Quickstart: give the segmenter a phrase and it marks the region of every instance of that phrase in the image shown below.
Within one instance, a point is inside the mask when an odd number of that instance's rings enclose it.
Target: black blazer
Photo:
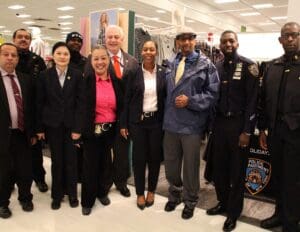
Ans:
[[[6,91],[2,77],[0,72],[0,158],[4,154],[8,154],[8,148],[10,143],[9,141],[10,133],[9,129],[11,125],[11,121],[10,114],[9,105],[7,96]],[[21,89],[23,103],[24,115],[24,121],[25,133],[27,134],[28,138],[32,136],[33,132],[33,120],[32,87],[32,83],[29,76],[18,72],[16,72]],[[2,158],[0,162],[1,163]]]
[[[85,104],[85,90],[83,77],[80,71],[74,69],[69,66],[67,72],[63,88],[60,85],[57,72],[55,66],[40,73],[40,75],[37,81],[36,90],[36,132],[44,132],[46,126],[53,127],[57,127],[63,124],[65,127],[70,128],[72,132],[81,133],[83,125],[83,116]]]
[[[125,97],[124,102],[124,109],[121,116],[121,128],[128,128],[128,124],[133,123],[137,123],[141,121],[141,118],[143,111],[144,88],[145,89],[144,83],[144,79],[142,67],[141,65],[138,69],[135,77],[129,79],[128,83]],[[157,94],[158,108],[158,112],[157,110],[159,121],[163,122],[164,104],[166,94],[165,74],[165,69],[161,66],[157,65],[156,86]]]
[[[86,106],[84,116],[84,126],[83,135],[85,138],[90,137],[94,135],[95,123],[95,118],[96,96],[96,80],[95,73],[90,71],[86,73],[84,78],[86,91],[85,89],[86,97]],[[117,120],[120,116],[120,111],[123,105],[123,93],[121,89],[121,84],[119,79],[117,79],[114,73],[110,72],[110,77],[112,82],[116,97],[117,109]]]
[[[133,57],[127,53],[122,50],[121,50],[123,58],[123,69],[122,76],[120,84],[121,89],[124,95],[127,87],[127,83],[129,80],[131,78],[135,76],[138,68],[139,66],[137,60]],[[112,62],[110,62],[109,71],[111,73],[115,76],[116,76]]]

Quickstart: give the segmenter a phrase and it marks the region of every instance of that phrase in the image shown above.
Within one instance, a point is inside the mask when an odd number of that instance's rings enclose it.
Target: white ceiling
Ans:
[[[192,27],[199,33],[213,32],[217,34],[226,29],[231,29],[239,32],[242,25],[247,27],[247,32],[268,32],[279,31],[281,26],[288,20],[278,20],[272,19],[272,17],[287,16],[288,0],[241,0],[237,3],[217,4],[212,0],[134,0],[72,0],[34,0],[1,0],[0,5],[0,13],[1,17],[0,24],[0,33],[7,36],[11,36],[12,32],[19,28],[26,28],[28,25],[21,23],[25,21],[34,21],[34,24],[41,26],[42,38],[56,40],[61,40],[63,35],[62,32],[79,31],[79,23],[80,17],[86,17],[92,11],[116,8],[122,7],[126,10],[131,10],[135,12],[137,16],[137,22],[140,25],[150,26],[158,28],[163,28],[172,25],[172,15],[171,10],[176,6],[180,9],[185,9],[186,20],[194,20],[195,22],[189,22],[185,21],[185,25]],[[266,9],[254,9],[253,4],[272,3],[275,7]],[[25,9],[15,10],[8,9],[8,6],[15,4],[24,5]],[[244,17],[239,14],[247,12],[259,12],[261,15]],[[76,8],[70,11],[60,11],[56,9],[59,7],[66,6],[67,5]],[[17,18],[16,13],[22,14],[23,13],[31,15],[29,18]],[[74,18],[62,20],[57,17],[64,15],[72,15]],[[64,26],[58,24],[66,21],[72,22],[72,25]],[[157,9],[163,9],[167,13],[156,13]],[[72,28],[67,30],[62,30],[63,26]],[[155,17],[160,19],[150,20]]]

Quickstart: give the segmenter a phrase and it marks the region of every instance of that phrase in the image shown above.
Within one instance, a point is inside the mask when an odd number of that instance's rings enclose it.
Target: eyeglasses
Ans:
[[[296,39],[300,34],[300,32],[294,32],[292,33],[286,33],[281,35],[282,38],[286,40],[289,39],[290,36],[292,39]]]

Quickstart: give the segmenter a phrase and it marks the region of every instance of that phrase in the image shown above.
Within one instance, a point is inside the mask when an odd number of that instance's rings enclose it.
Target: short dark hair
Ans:
[[[65,42],[60,41],[56,43],[55,43],[52,48],[52,55],[53,55],[56,49],[60,47],[66,47],[68,50],[70,54],[70,50]]]
[[[16,48],[16,50],[18,50],[16,45],[15,45],[12,43],[7,42],[0,45],[0,53],[2,49],[2,47],[6,45],[7,46],[12,46]]]
[[[234,34],[236,40],[238,40],[238,38],[237,33],[231,30],[226,30],[221,33],[220,39],[226,34]]]
[[[144,41],[141,47],[142,49],[144,47],[145,43],[149,42],[153,42],[158,53],[158,46],[157,42],[151,39],[148,39]]]
[[[16,30],[15,30],[13,34],[13,39],[17,38],[16,37],[17,32],[21,31],[25,31],[26,32],[30,35],[30,39],[32,39],[32,37],[31,33],[27,30],[23,28],[21,28]]]
[[[300,31],[300,25],[296,22],[288,22],[284,24],[281,29],[281,34],[282,34],[284,29],[289,26],[297,26]]]

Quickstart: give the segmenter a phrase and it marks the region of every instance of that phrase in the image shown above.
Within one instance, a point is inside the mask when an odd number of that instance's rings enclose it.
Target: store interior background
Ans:
[[[166,33],[175,35],[177,26],[185,25],[193,28],[197,33],[199,41],[205,41],[217,46],[219,42],[219,35],[224,29],[229,29],[239,33],[240,48],[239,52],[244,55],[257,61],[267,60],[278,56],[283,53],[281,47],[277,39],[282,25],[288,21],[299,21],[299,14],[296,12],[300,5],[300,1],[296,0],[179,0],[124,0],[102,1],[87,0],[83,1],[77,0],[63,0],[57,1],[45,0],[41,1],[19,0],[17,1],[5,0],[0,1],[0,12],[1,16],[0,31],[2,41],[10,41],[13,31],[21,27],[25,28],[38,27],[41,31],[40,38],[49,45],[46,54],[50,54],[51,46],[54,42],[65,39],[66,34],[72,31],[80,31],[80,20],[85,17],[88,17],[90,12],[109,9],[117,9],[121,12],[132,10],[131,11],[135,12],[136,20],[135,27],[141,27],[146,30],[151,34],[161,34]],[[70,6],[71,10],[61,10],[58,8]],[[10,6],[23,6],[24,8],[11,9]],[[211,33],[210,40],[208,41],[208,33]],[[88,53],[88,51],[83,51],[83,53]]]
[[[152,34],[170,34],[175,36],[177,28],[182,25],[193,28],[197,34],[197,40],[205,42],[218,46],[220,34],[225,30],[232,30],[238,33],[240,46],[239,53],[256,61],[270,60],[281,55],[283,51],[278,41],[281,26],[290,21],[300,22],[300,15],[297,11],[300,7],[300,0],[237,0],[225,3],[218,3],[222,0],[113,0],[109,1],[99,0],[61,0],[57,1],[51,0],[32,1],[28,0],[1,0],[0,5],[0,42],[10,42],[14,31],[19,28],[28,28],[42,32],[39,36],[47,45],[46,54],[50,54],[51,46],[57,41],[64,41],[67,33],[74,31],[81,31],[81,22],[83,18],[89,17],[90,12],[112,9],[116,9],[121,12],[131,11],[135,12],[135,27],[140,27]],[[259,225],[259,219],[272,215],[273,209],[273,204],[259,202],[247,199],[243,216],[248,217],[241,220],[254,225]],[[214,204],[207,205],[207,193],[202,190],[200,208],[206,208]],[[160,181],[160,190],[162,194],[167,191],[166,182]],[[163,199],[156,211],[160,212],[164,203]],[[25,8],[14,9],[8,8],[15,5]],[[71,10],[62,10],[58,8],[69,6]],[[201,184],[205,182],[202,171],[201,176]],[[25,222],[26,218],[21,218],[21,225]],[[206,191],[213,191],[212,185]],[[162,169],[160,179],[164,178]],[[86,56],[88,51],[82,51]],[[45,212],[51,209],[47,206]]]

